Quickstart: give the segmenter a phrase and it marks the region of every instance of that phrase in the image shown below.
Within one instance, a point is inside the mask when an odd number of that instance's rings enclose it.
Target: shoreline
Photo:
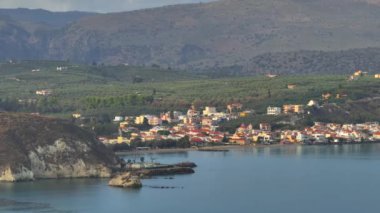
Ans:
[[[197,148],[172,148],[158,149],[138,150],[120,151],[114,153],[118,156],[138,155],[147,154],[162,154],[179,153],[183,153],[193,151],[216,152],[220,152],[225,151],[227,152],[231,150],[238,150],[250,148],[276,147],[280,147],[285,146],[283,147],[292,146],[323,146],[340,145],[338,146],[347,145],[370,144],[379,144],[380,142],[380,141],[371,141],[371,142],[349,143],[316,144],[276,144],[266,145],[262,144],[248,145],[228,145],[212,146],[208,146]]]
[[[141,154],[156,154],[177,153],[182,153],[192,151],[196,151],[215,152],[226,151],[243,149],[250,148],[274,147],[283,146],[292,146],[293,144],[286,144],[288,145],[278,144],[266,145],[260,144],[256,144],[258,145],[235,145],[213,146],[207,146],[199,148],[172,148],[158,149],[140,150],[120,151],[114,153],[118,156],[130,155]],[[298,145],[300,144],[295,144],[293,145]]]

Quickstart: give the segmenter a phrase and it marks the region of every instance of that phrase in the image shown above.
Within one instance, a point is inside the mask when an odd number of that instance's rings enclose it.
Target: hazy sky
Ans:
[[[20,7],[27,8],[40,8],[55,11],[67,11],[74,10],[85,11],[108,12],[122,11],[140,9],[145,8],[156,7],[166,5],[178,4],[185,3],[192,3],[207,2],[212,0],[0,0],[0,8],[16,8]]]

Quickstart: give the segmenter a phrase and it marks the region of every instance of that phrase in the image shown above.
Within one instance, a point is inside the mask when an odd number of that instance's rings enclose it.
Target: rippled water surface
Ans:
[[[47,180],[14,184],[6,183],[0,183],[0,212],[127,212],[138,213],[163,212],[199,213],[204,212],[227,213],[236,212],[285,213],[356,212],[380,212],[380,144],[364,145],[324,146],[294,146],[251,148],[230,151],[225,153],[217,152],[186,152],[162,154],[148,154],[144,156],[148,162],[152,159],[164,163],[172,163],[184,161],[192,161],[198,164],[195,174],[189,175],[175,176],[174,179],[163,177],[143,181],[144,187],[140,190],[132,190],[107,187],[107,180],[89,179],[63,180]],[[171,186],[175,189],[157,189],[156,186]],[[140,159],[138,155],[131,155],[125,157]]]

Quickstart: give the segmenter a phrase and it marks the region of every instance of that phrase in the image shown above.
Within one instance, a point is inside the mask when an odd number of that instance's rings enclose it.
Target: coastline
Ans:
[[[276,147],[280,147],[285,146],[283,147],[294,146],[327,146],[336,145],[340,146],[345,145],[370,144],[379,144],[380,142],[380,141],[371,141],[371,142],[349,143],[324,144],[296,144],[298,143],[292,144],[275,144],[267,145],[261,144],[239,145],[229,145],[211,146],[207,146],[199,148],[175,148],[157,149],[139,150],[135,150],[116,152],[114,153],[118,156],[138,155],[147,154],[160,154],[181,153],[193,151],[218,152],[225,151],[246,149],[249,148],[253,148]]]
[[[145,154],[157,154],[176,153],[180,153],[192,151],[207,151],[211,152],[226,151],[243,149],[250,148],[274,147],[283,146],[292,146],[293,144],[287,144],[288,145],[280,144],[275,144],[269,145],[258,144],[254,145],[235,145],[213,146],[207,146],[199,148],[175,148],[159,149],[137,150],[126,151],[116,152],[114,153],[118,156],[134,155]],[[295,144],[293,145],[301,145],[299,144]]]

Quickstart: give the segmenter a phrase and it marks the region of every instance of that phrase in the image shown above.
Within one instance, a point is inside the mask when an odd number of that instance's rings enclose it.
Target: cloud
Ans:
[[[140,9],[146,8],[157,7],[167,5],[189,3],[207,2],[212,0],[0,0],[0,8],[18,8],[18,7],[35,9],[40,8],[49,10],[54,11],[69,11],[74,10],[85,11],[108,12],[124,11]]]

